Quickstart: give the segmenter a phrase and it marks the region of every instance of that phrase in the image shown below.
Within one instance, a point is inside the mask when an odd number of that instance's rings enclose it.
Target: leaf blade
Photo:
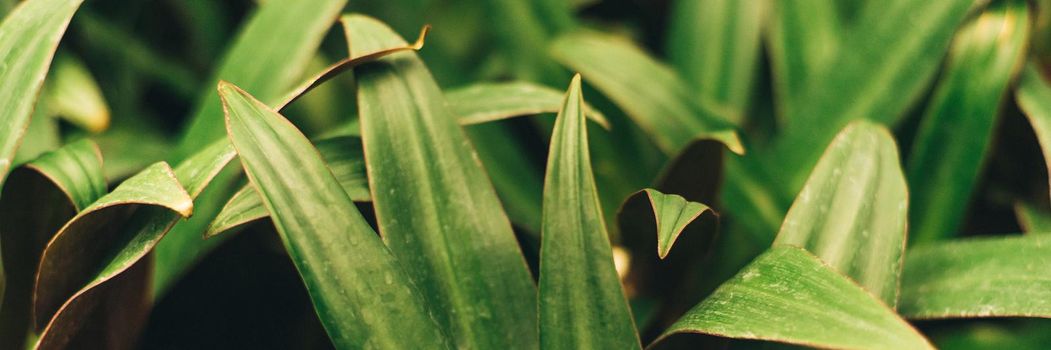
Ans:
[[[263,198],[285,245],[307,287],[323,325],[336,347],[410,347],[429,343],[440,349],[446,340],[429,315],[423,300],[393,256],[367,224],[305,137],[280,115],[242,90],[228,83],[221,83],[219,88],[227,114],[229,134],[252,184]],[[280,169],[298,169],[292,173]],[[352,256],[346,251],[356,251]]]

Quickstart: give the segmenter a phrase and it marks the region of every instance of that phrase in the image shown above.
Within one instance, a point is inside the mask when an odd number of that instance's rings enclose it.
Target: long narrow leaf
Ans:
[[[836,13],[837,0],[784,0],[770,2],[769,21],[765,29],[773,76],[774,90],[780,112],[784,118],[784,113],[795,108],[794,104],[803,103],[798,99],[807,86],[808,79],[816,79],[815,75],[835,56],[836,50],[841,44],[842,29],[846,28]]]
[[[701,100],[693,94],[687,84],[669,68],[648,55],[639,48],[621,39],[594,33],[575,33],[562,36],[552,44],[552,54],[563,64],[578,71],[629,115],[655,142],[666,154],[675,155],[695,139],[710,138],[723,142],[732,151],[742,154],[743,148],[729,120],[729,112],[723,110],[710,100]],[[638,84],[642,81],[652,82],[652,84]]]
[[[729,107],[736,112],[731,114],[731,118],[742,118],[752,96],[760,49],[760,31],[766,1],[757,0],[676,0],[674,4],[669,33],[668,49],[670,61],[698,95]],[[741,124],[741,119],[734,119],[735,124]]]
[[[403,51],[357,69],[359,112],[369,180],[380,233],[393,252],[408,269],[430,304],[443,312],[435,315],[458,346],[482,348],[527,348],[535,346],[535,288],[508,221],[467,137],[456,122],[433,78],[415,53]],[[403,45],[404,41],[388,27],[376,20],[356,14],[343,18],[352,55],[379,47]]]
[[[540,342],[542,348],[617,349],[641,348],[639,338],[613,263],[612,252],[591,168],[590,152],[587,147],[587,134],[579,74],[571,82],[553,131],[544,190],[539,290]]]
[[[10,170],[16,151],[30,120],[36,100],[58,44],[74,13],[83,0],[28,0],[19,5],[0,23],[0,185]]]
[[[909,185],[913,190],[910,224],[912,228],[911,243],[923,243],[954,235],[959,229],[989,146],[1000,106],[1012,78],[1024,62],[1029,30],[1029,15],[1025,1],[1008,1],[999,3],[965,26],[957,36],[949,53],[948,66],[926,111],[909,159],[908,173]]]
[[[272,217],[284,244],[306,286],[320,318],[335,346],[343,348],[411,348],[427,344],[432,348],[443,348],[447,343],[420,294],[398,262],[365,221],[307,139],[279,114],[243,91],[228,83],[220,83],[219,90],[226,110],[230,138],[252,183]]]
[[[824,64],[822,69],[809,78],[799,99],[807,103],[791,104],[784,114],[788,121],[783,136],[776,141],[772,164],[785,172],[779,185],[789,194],[795,193],[801,188],[806,176],[820,156],[822,147],[830,141],[839,130],[854,120],[865,119],[883,123],[892,123],[902,118],[905,112],[921,95],[923,90],[937,71],[938,64],[945,55],[953,34],[974,4],[974,0],[920,1],[907,0],[895,0],[877,3],[869,13],[863,14],[854,27],[842,37],[844,44],[836,49],[837,55]]]

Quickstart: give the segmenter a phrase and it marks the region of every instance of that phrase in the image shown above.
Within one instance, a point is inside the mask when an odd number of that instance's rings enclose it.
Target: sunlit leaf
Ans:
[[[472,85],[450,91],[445,95],[458,117],[460,125],[468,125],[488,122],[516,116],[531,115],[545,113],[555,113],[559,111],[562,95],[559,91],[544,86],[526,82],[509,82],[505,83],[484,83]],[[589,106],[585,106],[586,115],[593,120],[607,128],[609,124],[601,113]]]
[[[0,25],[0,185],[6,177],[12,165],[13,158],[30,120],[36,100],[56,49],[74,13],[83,0],[28,0],[15,7]]]

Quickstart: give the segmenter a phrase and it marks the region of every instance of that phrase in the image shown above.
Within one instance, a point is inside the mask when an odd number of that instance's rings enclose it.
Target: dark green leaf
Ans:
[[[730,112],[722,110],[712,101],[700,98],[691,92],[690,88],[669,68],[648,55],[635,45],[622,39],[597,33],[575,33],[561,37],[553,43],[552,54],[565,65],[578,71],[629,115],[655,142],[666,154],[675,155],[695,139],[710,138],[723,142],[731,151],[743,153],[743,148],[732,125],[728,121]],[[643,80],[654,84],[639,84]]]
[[[999,3],[962,28],[954,41],[943,76],[925,113],[910,155],[908,167],[908,183],[913,190],[910,223],[912,230],[911,243],[924,243],[955,235],[959,230],[990,143],[1000,107],[1009,83],[1024,61],[1029,29],[1029,19],[1026,1],[1007,1]]]
[[[754,89],[754,75],[757,70],[760,48],[760,30],[766,2],[759,0],[676,0],[671,11],[671,21],[668,41],[670,61],[697,94],[730,108],[736,112],[729,115],[733,118],[742,118]],[[734,119],[735,124],[741,124],[741,119]]]
[[[1051,173],[1051,86],[1043,76],[1037,63],[1030,61],[1022,71],[1015,95],[1017,103],[1028,119],[1036,135],[1037,140],[1040,144],[1049,173]],[[1048,181],[1051,183],[1051,176]]]
[[[342,348],[412,348],[428,345],[433,348],[447,347],[446,339],[431,316],[423,298],[399,263],[361,216],[320,157],[319,153],[295,127],[276,112],[233,85],[223,82],[219,87],[227,117],[230,139],[237,150],[247,174],[269,212],[286,248],[306,286],[320,318],[335,346]]]
[[[10,170],[17,149],[30,120],[36,100],[56,49],[74,13],[83,0],[30,0],[17,5],[0,25],[0,185]]]
[[[478,348],[525,348],[536,347],[535,298],[536,290],[505,214],[471,144],[446,105],[441,92],[418,56],[412,52],[401,52],[381,59],[356,71],[363,145],[376,216],[381,233],[393,252],[408,269],[430,304],[442,312],[435,315],[459,347]],[[369,17],[352,15],[343,18],[352,55],[378,48],[404,45],[404,41],[387,26]]]

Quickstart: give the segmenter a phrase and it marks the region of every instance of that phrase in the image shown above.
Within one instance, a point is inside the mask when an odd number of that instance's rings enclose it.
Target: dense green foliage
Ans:
[[[1039,348],[1051,343],[1051,278],[1051,195],[1051,0],[669,0],[296,0],[234,1],[0,0],[0,348],[636,349],[809,347],[854,349]]]

